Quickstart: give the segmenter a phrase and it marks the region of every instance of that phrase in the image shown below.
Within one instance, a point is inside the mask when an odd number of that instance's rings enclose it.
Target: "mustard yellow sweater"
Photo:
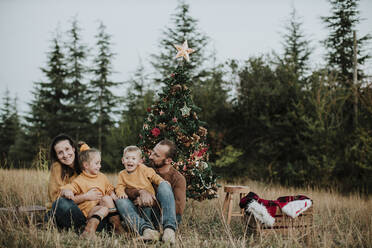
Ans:
[[[139,164],[137,168],[133,172],[129,173],[125,170],[123,170],[119,173],[118,182],[117,186],[115,190],[118,196],[122,196],[126,188],[132,188],[140,190],[140,189],[144,189],[154,195],[155,195],[155,191],[152,184],[159,185],[164,179],[157,174],[153,169],[142,164]]]
[[[60,196],[61,190],[60,188],[65,185],[72,182],[77,176],[76,172],[70,177],[66,174],[63,180],[61,177],[62,173],[62,165],[58,162],[54,162],[51,166],[48,187],[48,196],[50,201],[53,202]],[[51,207],[51,202],[50,205]]]
[[[100,172],[96,175],[87,174],[84,170],[80,175],[75,178],[72,182],[61,187],[61,189],[70,189],[76,195],[83,194],[94,188],[98,190],[104,195],[109,195],[113,192],[114,188],[112,184],[110,183],[108,179],[104,174]],[[79,204],[78,206],[85,216],[87,217],[91,209],[99,203],[99,199],[95,201],[85,201]]]

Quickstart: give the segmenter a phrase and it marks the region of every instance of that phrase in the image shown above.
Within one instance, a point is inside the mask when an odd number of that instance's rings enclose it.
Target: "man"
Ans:
[[[161,183],[157,189],[156,198],[146,190],[126,189],[126,192],[129,197],[128,199],[117,199],[116,206],[124,221],[133,228],[139,232],[141,240],[158,240],[160,235],[154,228],[159,221],[163,227],[164,231],[162,239],[164,242],[175,243],[175,232],[177,229],[177,225],[181,220],[186,201],[186,181],[183,175],[173,168],[173,160],[176,154],[176,145],[171,141],[166,139],[159,142],[154,148],[149,158],[151,165],[161,177],[171,184]],[[139,210],[153,206],[158,202],[162,211],[162,216],[150,221],[139,214]],[[160,216],[160,209],[154,207],[153,210],[157,218]]]

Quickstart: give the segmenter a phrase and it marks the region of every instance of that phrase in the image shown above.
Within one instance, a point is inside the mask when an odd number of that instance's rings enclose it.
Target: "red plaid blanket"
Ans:
[[[246,196],[241,199],[239,204],[240,208],[246,208],[252,201],[256,201],[266,207],[267,210],[269,214],[273,217],[275,217],[275,215],[277,208],[278,207],[282,208],[290,202],[292,201],[299,200],[304,200],[306,199],[311,200],[311,199],[304,195],[286,196],[282,196],[278,198],[275,200],[268,200],[260,198],[258,195],[253,192],[249,192]]]

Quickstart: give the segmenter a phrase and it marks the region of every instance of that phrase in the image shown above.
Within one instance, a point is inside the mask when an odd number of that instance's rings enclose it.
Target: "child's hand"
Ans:
[[[72,200],[74,199],[74,195],[72,191],[68,189],[63,189],[61,192],[61,196],[62,196],[68,199]]]
[[[87,192],[84,194],[85,198],[85,200],[93,201],[98,200],[100,200],[103,196],[101,192],[96,188],[93,188],[91,189]]]
[[[110,196],[111,196],[111,197],[114,201],[118,199],[117,195],[113,192],[112,192]]]
[[[118,195],[118,198],[123,199],[129,198],[128,197],[126,193],[121,194],[123,195]]]

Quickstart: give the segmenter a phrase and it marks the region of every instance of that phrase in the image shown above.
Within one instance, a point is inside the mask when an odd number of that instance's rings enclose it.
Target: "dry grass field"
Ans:
[[[280,234],[265,235],[246,233],[243,219],[239,217],[233,218],[231,224],[227,227],[221,212],[221,208],[224,197],[221,189],[219,198],[213,200],[200,202],[188,201],[181,225],[177,234],[177,247],[372,247],[372,200],[363,198],[358,195],[343,196],[334,192],[327,192],[320,190],[286,188],[273,185],[268,185],[248,180],[235,182],[234,184],[247,186],[261,197],[267,199],[275,199],[280,196],[287,195],[304,194],[313,199],[314,213],[314,223],[307,237],[296,235],[285,236]],[[59,231],[50,223],[36,224],[35,216],[21,216],[2,211],[0,215],[0,247],[162,247],[167,246],[160,242],[149,244],[135,241],[136,235],[129,233],[120,237],[106,232],[101,232],[96,240],[86,240],[81,238],[73,232]],[[0,169],[0,208],[25,205],[43,205],[47,200],[47,193],[48,172],[40,170],[6,170]],[[109,177],[113,184],[116,184],[116,175],[109,173]],[[239,202],[235,202],[236,208]],[[225,182],[220,182],[223,186]]]

